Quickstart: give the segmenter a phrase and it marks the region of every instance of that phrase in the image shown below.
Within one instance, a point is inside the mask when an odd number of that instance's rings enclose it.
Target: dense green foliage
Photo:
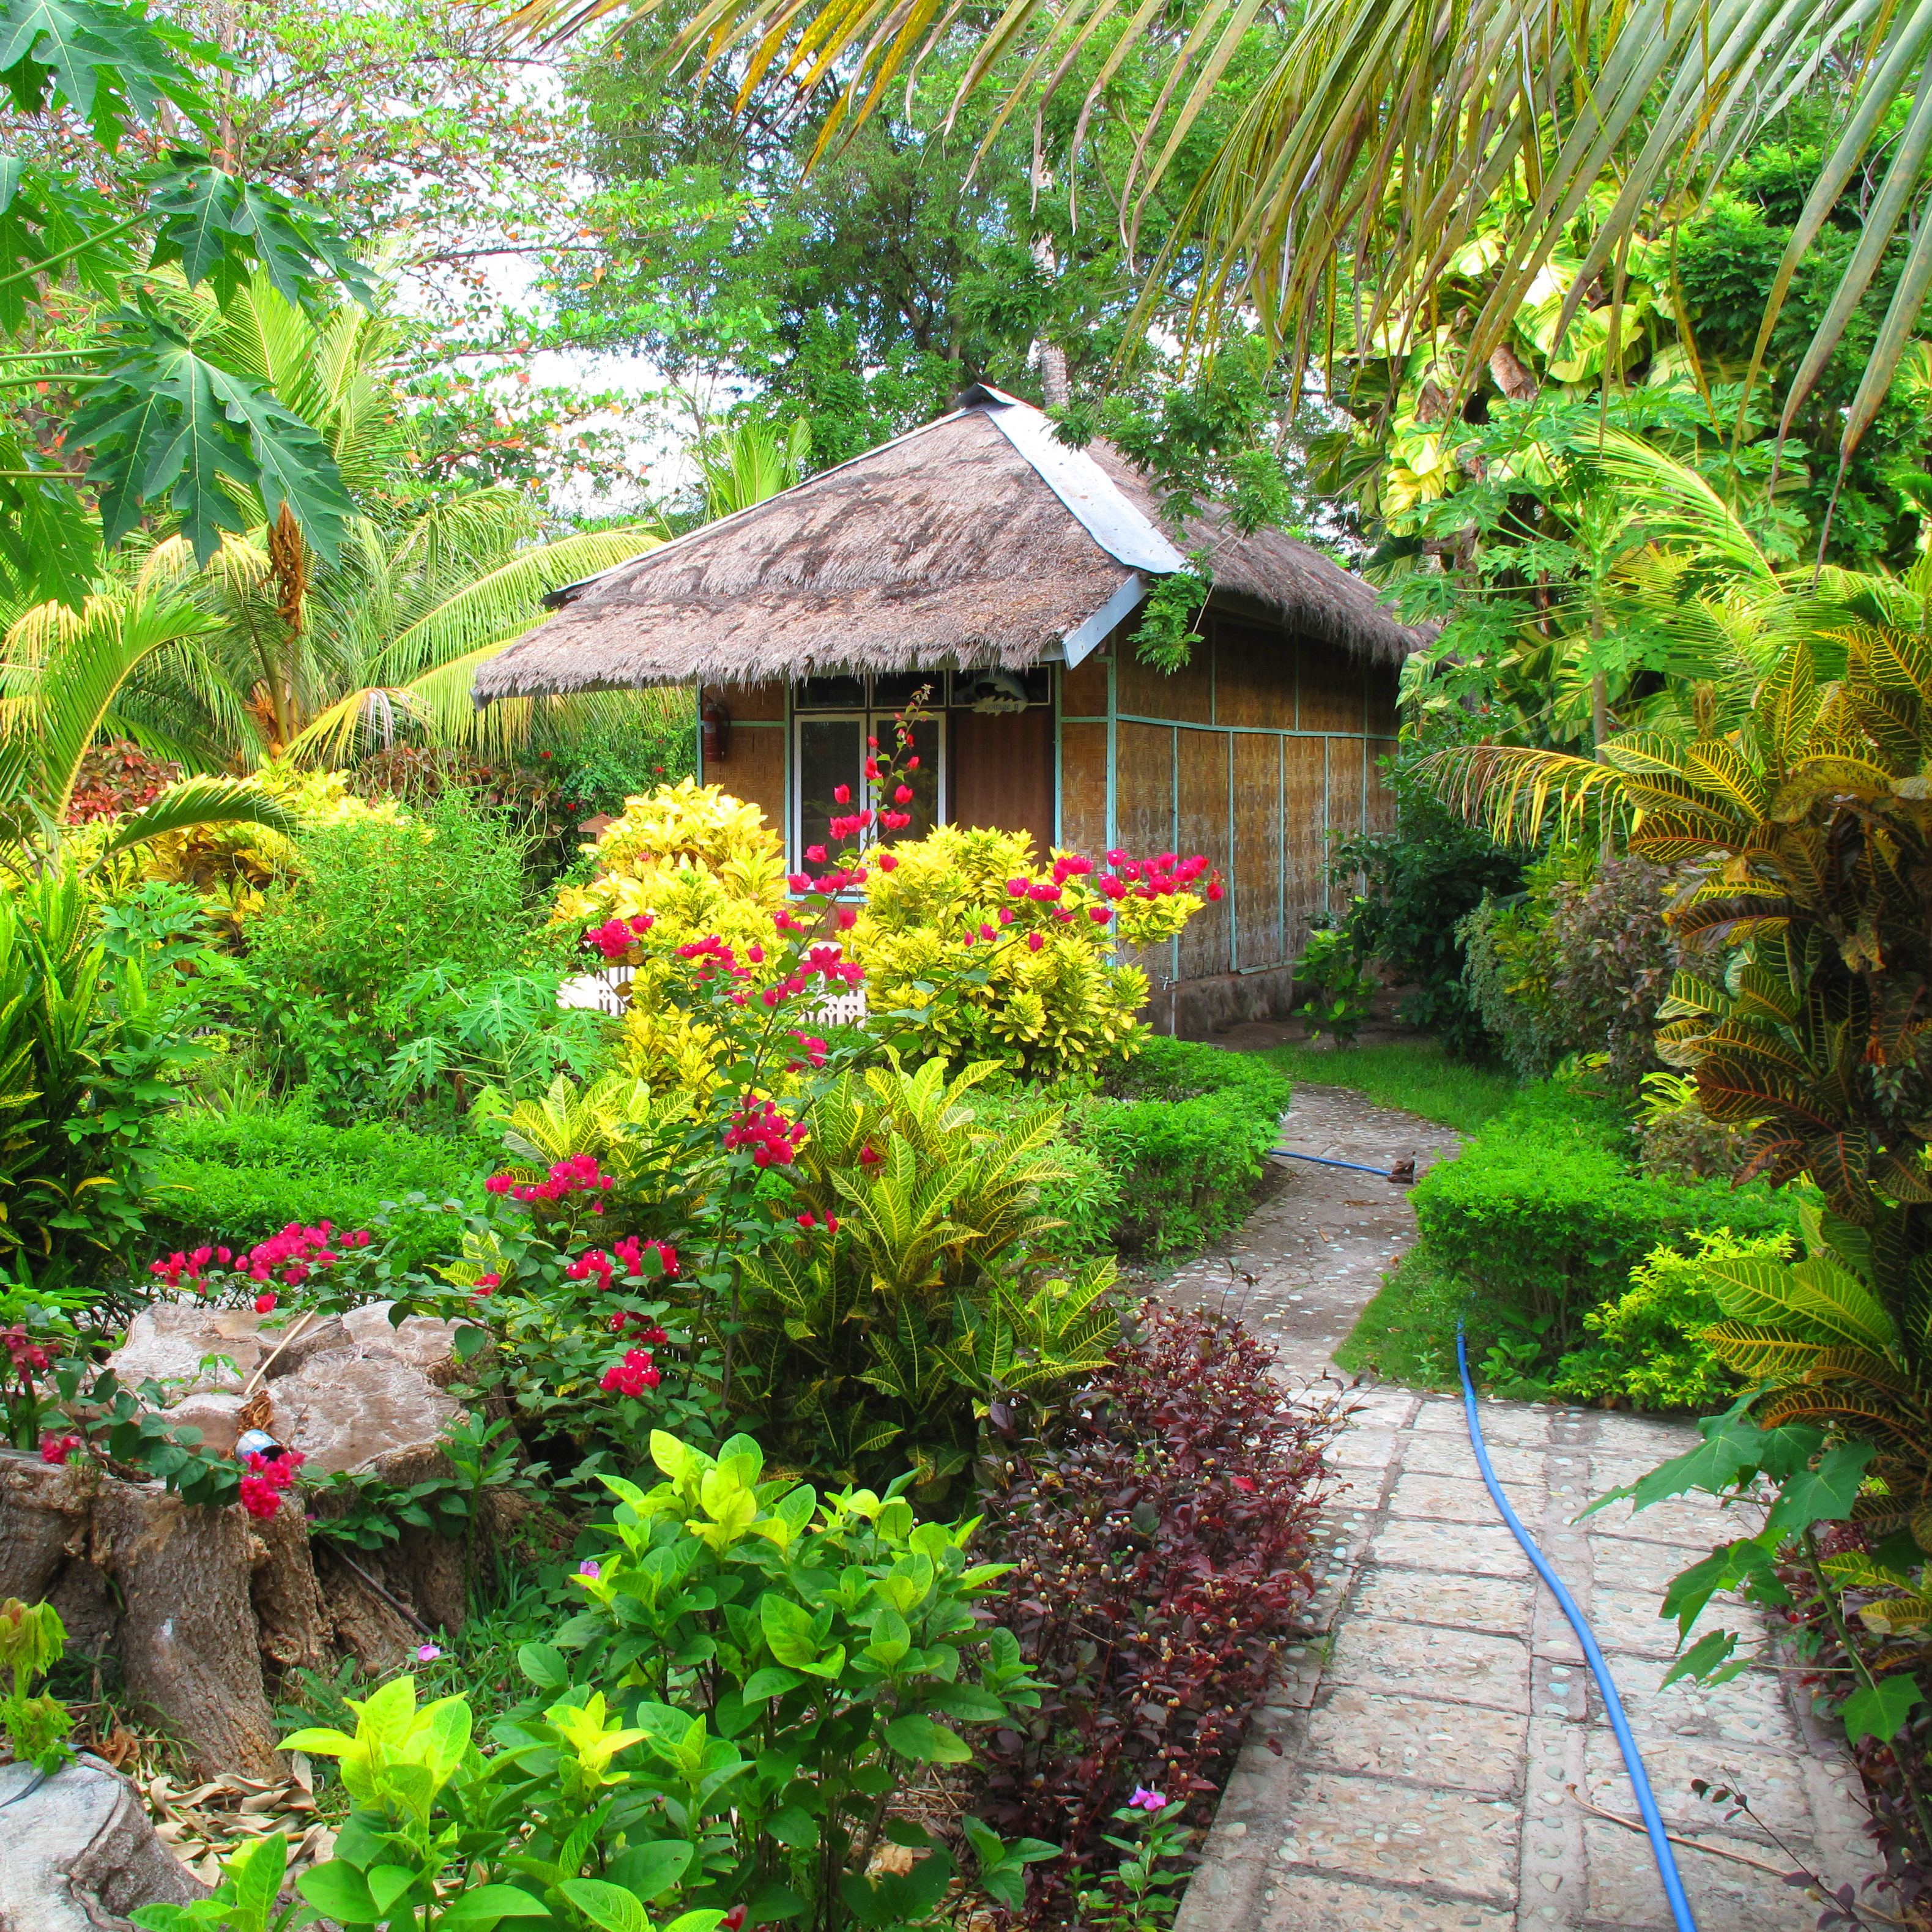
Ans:
[[[542,912],[529,904],[520,839],[499,821],[476,810],[460,794],[446,794],[410,819],[361,816],[316,827],[302,840],[301,871],[271,892],[249,929],[248,971],[256,993],[263,1054],[280,1082],[311,1090],[316,1106],[328,1114],[351,1111],[384,1086],[406,1026],[394,1003],[415,976],[434,968],[470,981],[542,962]]]
[[[1292,1084],[1279,1070],[1251,1056],[1156,1036],[1107,1081],[1103,1097],[1078,1116],[1078,1139],[1099,1156],[1112,1178],[1119,1202],[1115,1238],[1160,1255],[1191,1250],[1232,1232],[1249,1210],[1266,1151],[1275,1144]]]
[[[1684,1184],[1649,1178],[1634,1171],[1627,1117],[1612,1102],[1561,1084],[1532,1088],[1468,1144],[1458,1160],[1437,1163],[1417,1185],[1412,1198],[1432,1263],[1548,1324],[1542,1336],[1546,1350],[1562,1352],[1576,1342],[1584,1312],[1622,1290],[1633,1268],[1664,1239],[1684,1240],[1692,1230],[1726,1226],[1743,1234],[1784,1230],[1791,1225],[1792,1210],[1770,1193],[1712,1182]]]
[[[268,1112],[175,1112],[158,1133],[148,1222],[154,1242],[164,1248],[208,1242],[248,1248],[289,1225],[328,1220],[340,1229],[365,1228],[377,1220],[385,1207],[418,1192],[435,1201],[473,1197],[493,1156],[487,1145],[417,1132],[387,1119],[334,1126],[293,1109]],[[438,1252],[436,1229],[425,1226],[405,1240],[404,1252],[418,1264]]]
[[[1522,859],[1447,808],[1413,774],[1418,748],[1412,737],[1382,764],[1384,779],[1396,796],[1398,818],[1394,832],[1346,837],[1336,846],[1330,877],[1358,892],[1345,924],[1357,956],[1391,970],[1400,982],[1413,987],[1398,1011],[1398,1018],[1429,1033],[1453,1053],[1476,1059],[1490,1051],[1491,1040],[1465,980],[1466,950],[1460,922],[1491,894],[1506,897],[1520,889]]]

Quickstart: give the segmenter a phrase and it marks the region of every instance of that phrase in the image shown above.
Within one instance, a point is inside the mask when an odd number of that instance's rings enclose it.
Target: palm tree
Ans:
[[[1932,281],[1932,224],[1915,215],[1920,175],[1932,142],[1932,0],[1874,9],[1860,0],[1583,0],[1559,9],[1526,0],[1479,0],[1446,9],[1428,0],[1310,0],[1277,35],[1270,70],[1250,92],[1192,187],[1172,248],[1202,251],[1197,322],[1210,326],[1250,307],[1297,364],[1412,325],[1435,328],[1434,284],[1460,254],[1478,243],[1494,253],[1481,312],[1456,324],[1466,386],[1501,346],[1530,289],[1600,200],[1582,256],[1571,264],[1558,338],[1602,276],[1614,285],[1634,238],[1692,202],[1752,138],[1808,89],[1832,82],[1843,105],[1840,134],[1822,161],[1767,297],[1751,373],[1754,378],[1793,276],[1856,174],[1873,177],[1862,234],[1786,393],[1787,428],[1901,231],[1912,244],[1841,434],[1845,460],[1876,416]],[[1144,204],[1218,104],[1215,88],[1262,16],[1258,0],[1205,0],[1181,22],[1155,0],[1006,0],[967,66],[958,97],[1003,82],[1010,89],[988,140],[1016,110],[1038,117],[1057,90],[1085,82],[1073,138],[1081,139],[1136,45],[1172,48],[1166,86],[1135,152],[1133,190]],[[742,104],[770,84],[827,92],[821,154],[891,101],[940,45],[961,34],[958,9],[886,0],[695,0],[666,58],[737,62]],[[556,40],[608,17],[637,19],[663,9],[666,0],[525,0],[512,27]]]
[[[754,421],[742,422],[729,430],[718,446],[699,448],[698,460],[705,484],[706,517],[715,520],[762,502],[802,481],[808,466],[812,447],[812,426],[806,418],[795,418],[782,437],[776,428]]]
[[[160,655],[188,646],[206,633],[212,620],[187,600],[150,585],[128,593],[88,597],[78,611],[56,603],[36,608],[9,628],[0,661],[0,863],[17,872],[45,873],[64,866],[64,830],[82,758],[97,735],[116,723],[130,678]],[[199,778],[176,786],[116,826],[98,853],[96,863],[163,833],[212,823],[245,821],[287,832],[293,823],[283,808],[250,785],[228,778]]]

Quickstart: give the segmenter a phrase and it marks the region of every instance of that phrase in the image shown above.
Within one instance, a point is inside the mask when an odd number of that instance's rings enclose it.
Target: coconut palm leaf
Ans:
[[[1211,329],[1250,305],[1298,362],[1390,328],[1404,338],[1426,308],[1432,283],[1473,243],[1492,248],[1496,272],[1461,346],[1466,381],[1504,341],[1538,274],[1566,254],[1560,338],[1589,291],[1664,207],[1700,190],[1824,71],[1845,72],[1841,124],[1765,303],[1760,361],[1795,274],[1856,172],[1874,177],[1862,235],[1786,392],[1786,423],[1836,347],[1894,237],[1911,225],[1915,191],[1932,137],[1932,0],[1874,8],[1867,0],[1584,0],[1564,9],[1497,0],[1444,9],[1419,0],[1314,0],[1274,34],[1273,65],[1249,92],[1190,195],[1167,254],[1201,258],[1197,322]],[[1125,0],[1010,0],[986,24],[959,92],[1005,87],[999,122],[1070,84],[1088,50],[1113,42],[1078,114],[1076,141],[1104,106],[1126,50],[1153,46],[1169,66],[1132,158],[1141,199],[1156,193],[1214,105],[1214,84],[1261,17],[1250,0],[1209,0],[1180,37],[1165,9]],[[922,0],[682,0],[668,62],[738,60],[742,106],[781,88],[828,94],[820,152],[860,128],[940,45],[962,32],[958,9]],[[1909,342],[1932,271],[1932,226],[1921,223],[1840,440],[1847,458],[1869,426]],[[560,40],[604,20],[666,12],[672,0],[527,0],[511,20],[521,32]],[[1580,256],[1566,246],[1580,218],[1592,229]],[[1887,134],[1892,110],[1909,100],[1904,128]]]
[[[148,806],[122,820],[103,849],[104,858],[168,832],[204,824],[249,822],[290,836],[298,829],[297,819],[277,802],[241,780],[197,779],[174,786]]]

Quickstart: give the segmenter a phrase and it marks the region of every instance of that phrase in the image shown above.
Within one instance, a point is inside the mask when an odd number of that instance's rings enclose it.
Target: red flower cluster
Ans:
[[[82,1438],[76,1434],[55,1435],[49,1432],[43,1436],[40,1445],[40,1454],[43,1462],[57,1465],[64,1463],[72,1452],[82,1447]]]
[[[577,1193],[592,1193],[610,1189],[615,1178],[600,1173],[596,1156],[583,1154],[552,1165],[545,1181],[520,1184],[512,1174],[501,1173],[488,1177],[484,1184],[486,1190],[496,1195],[508,1194],[520,1202],[556,1203]],[[593,1204],[592,1212],[602,1212],[602,1202]]]
[[[581,1281],[595,1277],[600,1289],[608,1289],[616,1268],[621,1263],[627,1276],[635,1280],[645,1275],[643,1255],[647,1248],[658,1254],[664,1277],[675,1276],[680,1270],[676,1250],[667,1243],[640,1240],[637,1237],[628,1237],[614,1244],[609,1253],[596,1247],[585,1250],[566,1270],[566,1279]]]
[[[840,1225],[837,1217],[828,1212],[822,1220],[809,1210],[796,1216],[797,1226],[809,1233],[822,1226],[826,1234],[836,1234]]]
[[[848,869],[838,868],[826,872],[817,879],[802,872],[787,875],[789,889],[796,893],[820,892],[834,893],[864,884],[868,875],[866,868],[858,867]],[[824,848],[816,847],[808,849],[808,860],[814,852],[820,856],[814,863],[822,860]],[[801,926],[794,929],[808,929]]]
[[[821,1069],[825,1065],[829,1050],[827,1043],[823,1038],[808,1035],[794,1029],[792,1036],[799,1041],[802,1057],[788,1063],[786,1071],[802,1072],[808,1066],[814,1070]]]
[[[802,962],[804,971],[820,973],[827,982],[841,981],[850,986],[856,986],[865,979],[865,969],[857,963],[844,960],[838,946],[823,943],[808,950]]]
[[[600,1378],[599,1387],[605,1391],[638,1397],[659,1384],[662,1377],[649,1350],[634,1348],[627,1351],[620,1361],[610,1365]]]
[[[790,1164],[807,1136],[804,1124],[792,1121],[769,1100],[746,1102],[733,1116],[723,1142],[728,1152],[746,1148],[752,1149],[755,1165],[762,1168]]]
[[[627,1312],[620,1312],[610,1317],[610,1326],[614,1332],[622,1336],[632,1324],[638,1324],[638,1331],[631,1339],[646,1346],[666,1343],[670,1340],[666,1331],[644,1316]]]
[[[258,1518],[272,1517],[279,1508],[280,1493],[293,1483],[297,1468],[304,1459],[302,1452],[291,1450],[272,1460],[252,1451],[244,1458],[248,1473],[242,1478],[240,1485],[242,1504],[249,1514]]]
[[[45,1371],[51,1364],[45,1348],[28,1341],[24,1324],[16,1324],[0,1331],[0,1344],[4,1345],[14,1369],[23,1372],[28,1370]]]
[[[654,922],[652,915],[646,914],[634,916],[627,922],[614,917],[600,926],[587,930],[584,936],[584,944],[600,951],[608,961],[619,959],[638,939],[650,930]]]
[[[701,980],[711,977],[721,969],[736,980],[750,977],[750,968],[740,965],[732,948],[716,934],[678,947],[678,956],[688,961],[701,961],[695,976]]]
[[[317,1268],[329,1267],[342,1258],[340,1250],[367,1246],[372,1238],[366,1230],[336,1234],[330,1221],[325,1220],[310,1228],[293,1222],[242,1256],[236,1256],[227,1248],[202,1246],[188,1253],[179,1252],[150,1264],[150,1272],[172,1288],[185,1280],[206,1294],[205,1272],[211,1263],[225,1269],[232,1265],[241,1274],[260,1284],[278,1280],[284,1286],[298,1286]],[[256,1312],[266,1313],[276,1304],[272,1294],[256,1298]]]
[[[1198,854],[1183,860],[1170,851],[1142,861],[1134,861],[1124,851],[1111,850],[1106,856],[1115,870],[1096,879],[1097,888],[1109,898],[1118,901],[1130,896],[1148,900],[1187,890],[1209,866],[1208,860]],[[1217,874],[1210,878],[1204,893],[1209,900],[1220,900],[1224,892]]]
[[[854,836],[871,826],[874,815],[870,809],[862,809],[855,814],[831,818],[828,822],[829,830],[833,839],[842,841]]]
[[[200,1288],[203,1274],[211,1261],[226,1268],[233,1259],[232,1251],[226,1246],[212,1247],[203,1246],[187,1254],[179,1251],[150,1264],[150,1271],[170,1287],[178,1286],[184,1278]]]

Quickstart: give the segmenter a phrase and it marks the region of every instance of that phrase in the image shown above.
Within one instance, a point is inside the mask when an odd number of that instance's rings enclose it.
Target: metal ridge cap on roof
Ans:
[[[753,514],[776,498],[770,496],[728,514],[706,522],[658,546],[544,594],[538,601],[544,608],[556,610],[574,601],[576,594],[615,573],[656,559]],[[789,495],[808,490],[870,458],[956,421],[974,411],[972,407],[958,407],[800,482],[776,494]]]
[[[1138,508],[1088,452],[1058,441],[1051,418],[1031,406],[982,384],[968,393],[988,399],[977,406],[1105,552],[1130,568],[1164,575],[1185,569],[1186,560],[1163,532]]]

